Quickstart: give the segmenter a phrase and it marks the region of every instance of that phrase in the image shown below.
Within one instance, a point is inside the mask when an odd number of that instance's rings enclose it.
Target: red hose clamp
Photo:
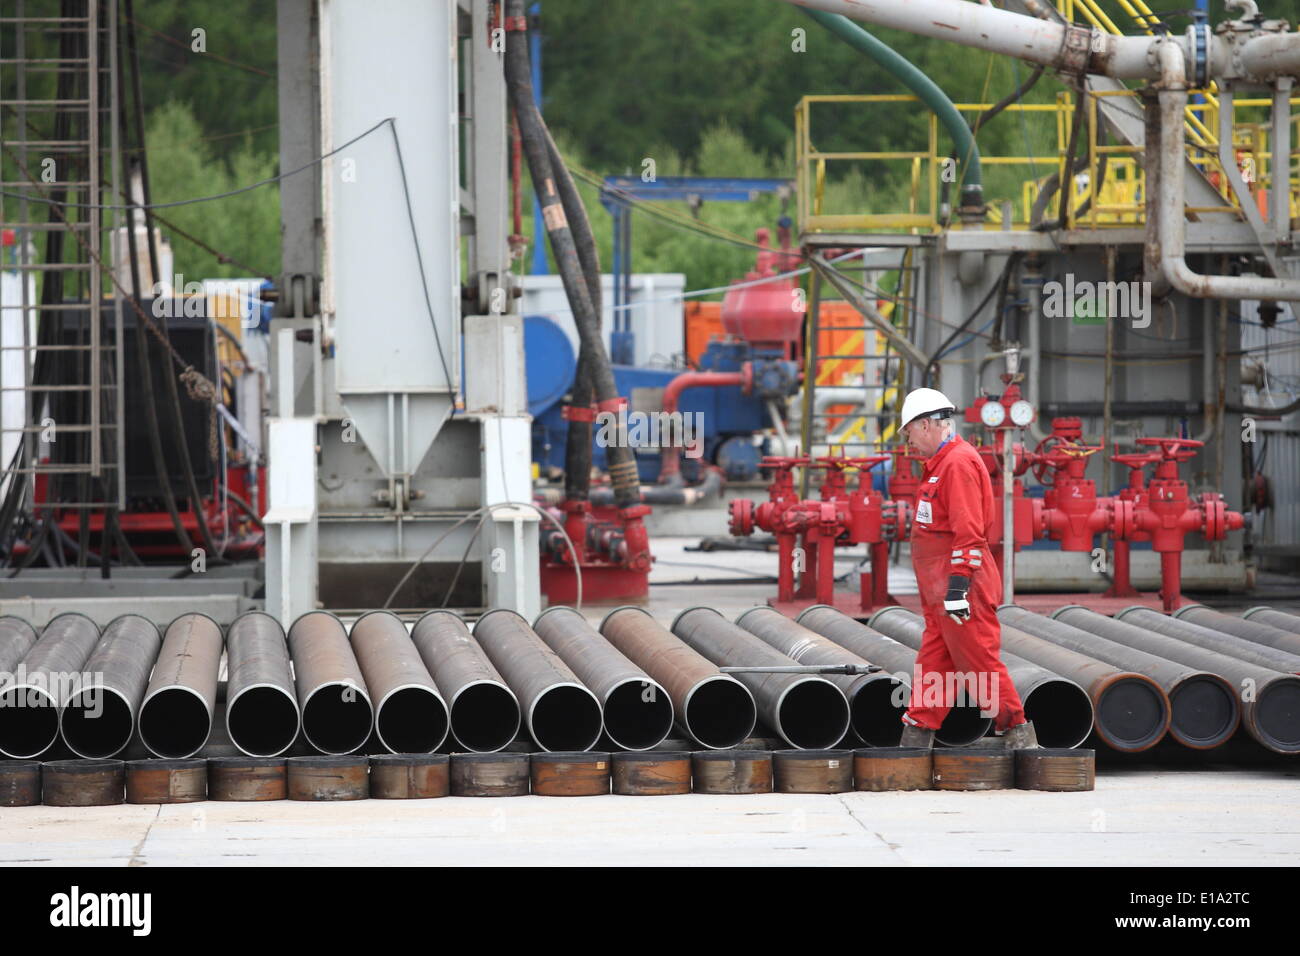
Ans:
[[[629,403],[627,397],[623,396],[617,396],[603,401],[596,402],[594,407],[598,413],[611,413],[617,415],[619,411],[627,408]]]
[[[562,408],[561,416],[564,420],[591,423],[595,421],[596,409],[590,406],[581,406],[567,405]]]

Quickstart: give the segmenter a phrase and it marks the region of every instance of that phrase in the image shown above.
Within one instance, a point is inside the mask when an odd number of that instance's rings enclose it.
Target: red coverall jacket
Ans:
[[[916,664],[910,704],[903,721],[919,726],[937,730],[956,701],[955,690],[966,690],[969,703],[978,703],[1000,731],[1025,721],[1022,703],[1000,658],[1000,625],[995,610],[1001,600],[1002,581],[987,540],[994,508],[990,477],[976,450],[956,434],[925,463],[912,524],[911,551],[926,626]],[[943,606],[951,574],[969,578],[970,617],[961,625],[948,616]]]

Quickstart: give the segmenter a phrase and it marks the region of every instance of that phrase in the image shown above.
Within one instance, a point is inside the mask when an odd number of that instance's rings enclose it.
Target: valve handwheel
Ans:
[[[1144,437],[1136,439],[1136,444],[1148,446],[1159,446],[1162,457],[1166,460],[1185,461],[1195,456],[1195,449],[1203,447],[1204,442],[1195,439],[1164,437]]]

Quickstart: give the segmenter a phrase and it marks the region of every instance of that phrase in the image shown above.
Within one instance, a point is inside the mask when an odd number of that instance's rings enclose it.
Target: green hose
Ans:
[[[957,156],[966,157],[962,173],[962,205],[983,206],[980,155],[969,125],[944,92],[921,70],[886,44],[845,16],[805,7],[804,12],[855,49],[871,58],[890,73],[915,94],[934,112],[954,142]]]

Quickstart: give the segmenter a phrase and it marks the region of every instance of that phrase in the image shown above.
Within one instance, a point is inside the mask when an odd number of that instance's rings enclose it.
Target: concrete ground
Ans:
[[[1300,805],[1295,799],[1300,762],[1288,767],[1228,771],[1140,769],[1099,772],[1095,792],[1058,794],[1011,791],[972,793],[934,792],[732,796],[447,798],[411,801],[224,803],[67,809],[40,807],[9,809],[0,814],[0,864],[97,866],[380,865],[1077,865],[1296,866],[1300,861]]]

